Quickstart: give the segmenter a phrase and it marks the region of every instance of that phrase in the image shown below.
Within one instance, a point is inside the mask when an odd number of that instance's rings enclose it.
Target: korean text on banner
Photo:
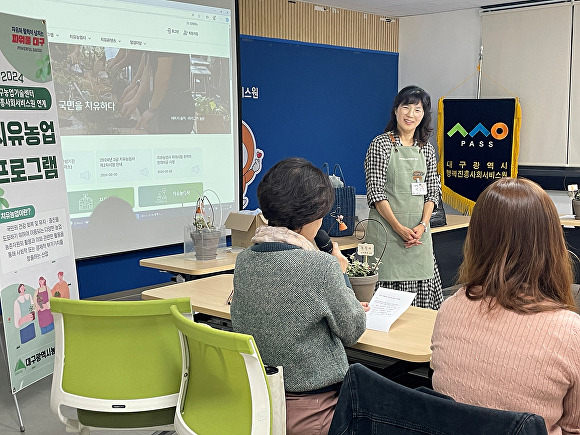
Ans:
[[[519,150],[519,134],[521,122],[521,110],[518,98],[490,99],[452,99],[446,98],[439,101],[438,118],[438,138],[439,156],[438,171],[441,177],[443,200],[461,212],[471,212],[480,193],[497,178],[517,176],[517,170]]]
[[[54,324],[50,306],[50,298],[59,297],[78,298],[78,289],[58,123],[45,21],[4,14],[0,14],[0,233],[2,247],[0,251],[0,295],[12,394],[52,373],[54,356]]]

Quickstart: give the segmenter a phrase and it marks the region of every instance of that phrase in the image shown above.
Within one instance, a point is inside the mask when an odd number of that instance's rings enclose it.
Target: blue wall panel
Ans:
[[[167,273],[162,273],[158,270],[139,266],[139,259],[183,253],[183,245],[169,245],[169,246],[92,258],[76,261],[78,283],[81,299],[162,283],[170,281],[171,275]]]
[[[248,209],[258,208],[256,192],[259,181],[266,171],[281,159],[294,156],[305,157],[319,167],[326,161],[333,167],[338,162],[343,170],[347,183],[356,187],[357,194],[366,194],[363,163],[369,142],[384,130],[398,85],[398,53],[392,53],[304,43],[248,36],[242,36],[240,44],[242,90],[257,88],[258,98],[242,95],[242,117],[254,134],[257,149],[263,150],[262,169],[247,189]]]

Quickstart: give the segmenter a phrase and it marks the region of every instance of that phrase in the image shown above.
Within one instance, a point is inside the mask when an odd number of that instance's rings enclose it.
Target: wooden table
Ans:
[[[209,260],[199,261],[192,258],[192,254],[179,254],[141,259],[139,264],[142,266],[161,270],[177,274],[187,275],[197,277],[214,273],[232,271],[234,268],[237,255],[237,252],[226,252],[223,257],[215,260]],[[453,215],[447,215],[447,219],[448,225],[432,229],[432,233],[435,234],[467,227],[469,223],[469,216]],[[356,237],[356,235],[341,237],[333,237],[332,240],[337,242],[341,250],[345,250],[354,249],[362,241]],[[359,237],[362,238],[364,232],[358,231]]]
[[[139,263],[142,266],[167,271],[172,273],[185,275],[200,276],[218,272],[233,271],[237,255],[237,252],[226,252],[223,257],[215,260],[205,260],[201,261],[184,254],[179,254],[141,259]]]
[[[562,226],[571,227],[579,227],[580,225],[580,220],[579,220],[572,218],[560,218],[560,221]]]
[[[447,214],[446,217],[447,225],[440,227],[434,228],[431,230],[433,235],[438,233],[449,231],[468,227],[471,216],[459,215],[455,215]]]
[[[195,277],[221,272],[233,271],[237,255],[241,248],[237,248],[236,250],[227,252],[219,258],[215,260],[207,260],[199,261],[194,258],[194,254],[179,254],[141,259],[139,264],[144,267],[148,267],[177,274],[188,275]],[[354,236],[332,238],[332,240],[338,242],[341,250],[346,250],[356,248],[357,244],[362,242]]]
[[[352,348],[383,356],[411,362],[428,362],[431,356],[430,343],[437,311],[414,307],[410,307],[395,323],[387,333],[373,330],[366,330],[359,340]],[[230,319],[230,307],[226,302],[233,288],[233,274],[223,274],[177,284],[147,290],[142,293],[143,300],[183,297],[189,297],[194,311],[225,319]]]

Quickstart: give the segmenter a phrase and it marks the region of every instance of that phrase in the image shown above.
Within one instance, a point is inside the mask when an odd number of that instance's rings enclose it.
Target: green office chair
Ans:
[[[179,435],[248,434],[270,434],[271,420],[270,393],[265,371],[253,337],[248,335],[214,329],[206,325],[193,322],[181,315],[176,307],[171,307],[173,318],[181,336],[183,369],[181,386],[175,419],[175,430]]]
[[[51,298],[51,305],[55,326],[55,358],[50,405],[52,411],[66,426],[67,432],[78,432],[86,435],[92,430],[142,429],[151,430],[174,430],[173,423],[181,379],[181,347],[179,334],[172,320],[171,305],[179,312],[192,313],[189,298],[142,301],[94,301]],[[63,416],[63,406],[76,407],[78,419]]]

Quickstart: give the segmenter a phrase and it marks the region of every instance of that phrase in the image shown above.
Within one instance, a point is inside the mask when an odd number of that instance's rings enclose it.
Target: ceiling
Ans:
[[[319,5],[370,13],[392,17],[401,17],[415,15],[420,15],[469,9],[478,8],[488,6],[523,3],[534,3],[542,0],[520,1],[498,0],[322,0],[319,2],[311,0],[306,0],[307,2]]]

